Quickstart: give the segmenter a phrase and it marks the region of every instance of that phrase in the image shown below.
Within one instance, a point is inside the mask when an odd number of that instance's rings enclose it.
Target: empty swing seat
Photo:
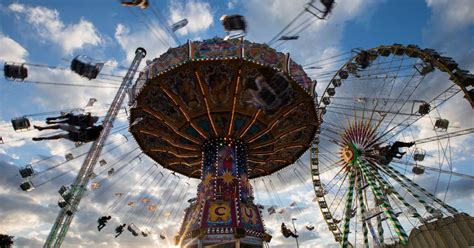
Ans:
[[[228,16],[222,16],[221,19],[222,23],[224,27],[225,31],[229,32],[232,31],[237,31],[239,30],[246,31],[246,23],[244,17],[240,15],[232,15]]]
[[[246,22],[243,16],[239,15],[232,15],[230,16],[222,16],[220,19],[224,27],[224,30],[229,34],[223,39],[226,40],[232,38],[238,38],[243,37],[246,33]],[[231,34],[231,32],[236,32],[235,34]]]
[[[86,57],[82,57],[78,56],[72,60],[71,65],[71,70],[75,72],[81,76],[84,77],[88,78],[89,80],[94,79],[97,77],[103,65],[102,63],[92,64],[81,61],[80,59],[87,59]]]
[[[32,165],[27,165],[26,167],[19,170],[20,174],[22,178],[27,178],[33,175],[34,173],[34,171],[32,167],[30,166]]]
[[[27,129],[31,126],[29,119],[25,117],[19,117],[11,120],[13,128],[16,131],[20,130]]]
[[[23,182],[20,186],[20,187],[22,190],[27,192],[32,190],[34,189],[34,185],[29,181],[27,181]]]
[[[27,78],[28,74],[27,68],[24,65],[24,64],[19,65],[11,63],[5,63],[4,66],[4,74],[5,78],[9,80],[13,80],[18,79],[22,81],[26,78]]]

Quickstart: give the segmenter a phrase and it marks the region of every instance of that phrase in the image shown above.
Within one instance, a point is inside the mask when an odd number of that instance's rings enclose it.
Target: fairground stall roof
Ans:
[[[278,52],[266,45],[236,39],[226,41],[216,38],[199,42],[190,42],[176,48],[172,48],[158,58],[148,63],[147,67],[140,73],[140,77],[132,91],[130,130],[143,151],[150,157],[166,168],[190,177],[199,178],[201,174],[202,146],[205,141],[215,137],[230,138],[244,142],[248,148],[248,162],[250,178],[268,175],[294,162],[308,149],[318,127],[317,112],[313,95],[315,83],[308,78],[302,67],[291,60],[289,55]]]

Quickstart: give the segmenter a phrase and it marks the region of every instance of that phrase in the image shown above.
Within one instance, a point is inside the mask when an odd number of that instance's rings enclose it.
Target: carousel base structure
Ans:
[[[176,245],[189,248],[196,247],[240,247],[256,248],[263,247],[263,242],[269,242],[271,238],[265,231],[259,206],[254,203],[252,188],[248,180],[247,147],[243,142],[230,138],[212,138],[202,145],[203,172],[201,177],[202,181],[198,186],[197,198],[190,200],[190,206],[186,210],[185,216],[179,233],[175,238]]]

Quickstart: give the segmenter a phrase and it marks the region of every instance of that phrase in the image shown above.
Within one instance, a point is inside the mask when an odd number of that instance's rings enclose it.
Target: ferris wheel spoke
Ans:
[[[329,136],[325,134],[321,133],[320,135],[320,139],[321,138],[329,142],[330,143],[337,145],[341,145],[343,144],[342,141],[339,140],[339,137],[336,138],[334,137]]]
[[[335,154],[335,153],[330,151],[328,148],[322,147],[321,146],[321,150],[325,152],[326,153],[321,153],[322,156],[326,156],[331,155],[333,159],[332,160],[333,162],[338,161],[342,160],[341,159],[340,157]]]
[[[324,160],[329,163],[332,165],[330,166],[336,165],[340,165],[340,161],[338,160],[340,159],[336,160],[333,158],[326,154],[319,154],[320,159]]]
[[[422,165],[418,163],[410,161],[407,161],[395,160],[391,162],[402,165],[415,166],[423,168],[423,169],[432,171],[445,174],[447,175],[451,175],[465,178],[469,179],[474,180],[474,176],[457,172],[439,169],[437,168],[433,168],[428,166]]]
[[[323,168],[323,170],[320,170],[319,175],[321,175],[327,172],[331,171],[336,168],[338,168],[338,166],[342,166],[342,161],[338,161],[335,163],[333,163],[329,165],[323,165],[327,168]]]
[[[359,118],[362,120],[367,121],[370,123],[378,123],[385,124],[389,122],[387,120],[386,122],[383,118],[377,119],[373,118],[373,114],[377,114],[380,116],[381,116],[380,114],[381,112],[374,111],[375,112],[371,112],[371,117],[366,117],[362,116],[357,118]],[[338,114],[350,117],[354,117],[353,116],[352,114],[343,113],[331,110],[327,110],[327,112]],[[409,126],[401,122],[395,122],[392,124],[399,126]],[[366,109],[369,110],[371,109]],[[372,111],[374,110],[370,110]]]
[[[337,135],[338,137],[340,133],[340,130],[337,130],[334,125],[331,125],[331,127],[326,126],[322,127],[321,126],[321,130],[326,130],[333,134]]]
[[[395,116],[407,116],[416,115],[414,114],[409,112],[404,113],[404,112],[388,110],[376,109],[366,108],[356,107],[348,105],[338,104],[339,103],[334,103],[331,105],[327,107],[332,108],[343,110],[348,110],[362,112],[369,111],[373,111],[377,113],[381,116],[385,116],[389,114],[391,114]],[[391,120],[387,123],[391,124]]]
[[[401,106],[395,112],[400,114],[394,115],[393,114],[392,118],[389,123],[386,127],[386,128],[390,127],[391,122],[398,116],[403,114],[399,113],[409,100],[416,91],[416,90],[419,86],[425,77],[423,77],[418,81],[413,82],[415,81],[413,79],[417,72],[414,72],[412,77],[410,77],[406,84],[403,88],[399,95],[397,97],[395,102],[393,102],[389,109],[389,113],[393,108],[395,106],[397,101],[401,100],[402,102]],[[385,129],[381,132],[383,133],[386,129]],[[412,115],[407,115],[410,116]]]
[[[344,173],[344,170],[346,168],[342,167],[330,181],[326,184],[325,185],[325,189],[329,190],[328,191],[332,190],[332,188],[336,185],[340,185],[339,189],[344,184],[342,183],[338,183],[342,180],[340,179],[343,179],[343,183],[347,175],[347,173]],[[344,175],[344,177],[341,177],[341,172],[345,174]],[[337,178],[337,180],[335,181],[334,180]],[[332,185],[333,180],[334,182]]]
[[[336,200],[339,199],[339,201],[336,205],[333,212],[337,212],[337,210],[340,204],[344,198],[344,196],[346,193],[347,189],[345,189],[342,193],[338,199],[338,196],[342,189],[342,187],[345,183],[346,180],[348,176],[348,173],[344,173],[344,177],[339,178],[340,179],[342,178],[342,182],[338,184],[339,186],[337,191],[335,195],[334,193],[334,197],[330,203],[329,206],[330,210],[332,208]],[[331,188],[328,190],[332,190],[332,186]],[[326,187],[328,188],[327,185]],[[334,185],[336,185],[335,183]]]
[[[321,162],[323,162],[321,169],[325,171],[324,172],[327,170],[332,170],[336,168],[339,168],[339,166],[343,166],[342,161],[338,160],[339,161],[335,161],[329,158],[322,154],[321,153],[320,158]]]
[[[402,132],[408,127],[409,127],[415,123],[423,117],[422,115],[418,116],[409,116],[401,121],[407,125],[403,126],[395,126],[383,132],[379,135],[380,140],[385,141],[390,140],[398,135]],[[431,106],[431,112],[447,101],[462,91],[460,88],[453,84],[445,90],[429,101],[426,102]],[[393,135],[386,136],[391,133]],[[397,130],[396,129],[397,127],[401,127]]]
[[[468,135],[474,133],[474,128],[468,128],[466,129],[465,129],[453,132],[445,133],[442,134],[429,137],[420,139],[413,141],[417,144],[422,144],[431,142],[444,139],[447,139],[460,136]]]

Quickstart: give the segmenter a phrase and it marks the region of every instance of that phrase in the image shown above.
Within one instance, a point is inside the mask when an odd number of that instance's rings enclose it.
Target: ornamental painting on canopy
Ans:
[[[163,71],[172,67],[189,59],[188,49],[187,46],[181,46],[176,48],[170,49],[156,60],[149,69],[148,72],[148,78],[152,78]]]
[[[230,99],[229,98],[231,89],[227,86],[231,85],[235,77],[236,67],[235,63],[230,64],[223,66],[218,67],[214,65],[222,62],[211,62],[207,64],[200,67],[200,70],[205,82],[206,87],[203,89],[209,93],[212,104],[216,105],[217,109],[221,105],[226,105]]]
[[[240,40],[229,40],[225,41],[221,39],[216,38],[210,39],[203,42],[196,41],[191,43],[191,58],[198,59],[220,58],[239,57],[240,55]]]
[[[285,67],[287,59],[287,55],[286,55],[271,48],[265,44],[253,43],[246,40],[244,44],[245,46],[245,58],[258,63],[264,63],[271,67],[281,70],[285,71]]]
[[[185,69],[187,70],[179,71],[164,78],[162,85],[164,91],[169,93],[170,97],[179,99],[179,105],[184,106],[191,111],[199,110],[201,105],[201,101],[197,92],[196,82],[194,78],[187,75],[192,75],[192,72],[190,68]]]
[[[296,63],[291,59],[290,58],[290,63],[289,65],[290,69],[289,74],[303,87],[313,96],[314,95],[314,91],[316,84],[312,82],[308,76],[307,75],[302,66]]]

